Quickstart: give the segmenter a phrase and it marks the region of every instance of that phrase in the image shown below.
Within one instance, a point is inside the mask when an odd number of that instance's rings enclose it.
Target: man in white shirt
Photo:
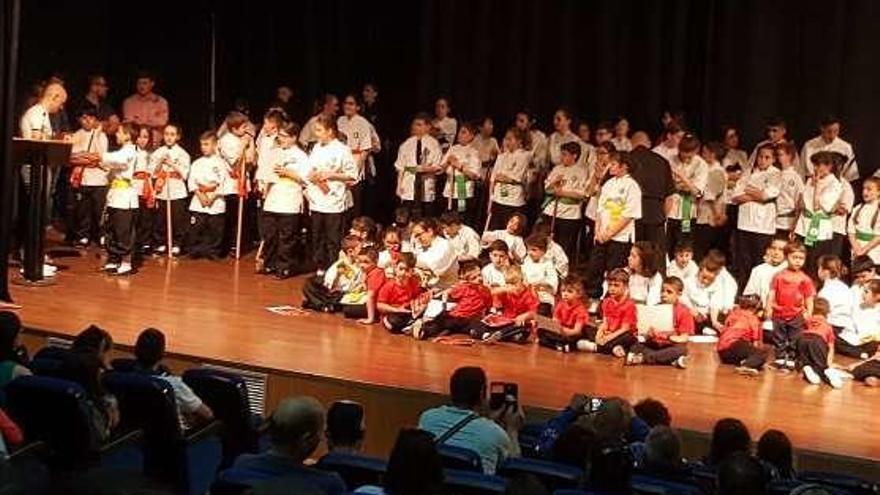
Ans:
[[[803,145],[800,162],[805,168],[805,173],[808,177],[813,175],[813,166],[811,160],[812,155],[820,151],[834,151],[843,154],[846,158],[846,162],[837,175],[850,182],[859,179],[859,169],[853,149],[850,143],[840,138],[841,124],[840,120],[834,116],[827,116],[820,124],[820,135],[809,140]]]

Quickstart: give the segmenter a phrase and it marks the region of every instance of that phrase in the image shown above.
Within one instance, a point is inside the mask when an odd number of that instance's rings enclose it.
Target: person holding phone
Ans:
[[[489,406],[488,381],[484,369],[477,367],[462,367],[455,371],[450,380],[450,392],[452,404],[430,409],[422,413],[419,420],[419,428],[433,434],[437,445],[448,445],[472,450],[480,456],[484,474],[494,474],[498,465],[506,458],[520,455],[518,433],[525,420],[524,414],[518,402],[518,397],[515,401],[507,400],[509,395],[514,398],[514,384],[504,384],[502,392],[505,396],[501,406],[493,410]]]

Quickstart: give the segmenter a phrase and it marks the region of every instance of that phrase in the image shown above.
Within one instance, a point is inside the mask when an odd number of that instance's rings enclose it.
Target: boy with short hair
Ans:
[[[302,289],[303,299],[303,308],[332,313],[340,310],[339,304],[343,295],[361,283],[364,275],[355,261],[361,249],[361,241],[357,236],[348,235],[342,241],[342,248],[336,261],[330,265],[322,276],[317,275],[308,280]]]
[[[546,255],[552,262],[558,274],[560,279],[565,279],[569,274],[569,260],[566,254],[560,245],[553,240],[550,236],[549,224],[545,223],[537,223],[532,230],[532,235],[539,235],[547,239]]]
[[[510,255],[507,244],[502,240],[496,240],[491,243],[488,249],[490,261],[482,270],[482,279],[484,284],[490,287],[502,287],[506,284],[503,269],[511,265]]]
[[[192,163],[188,180],[188,187],[194,193],[189,206],[191,218],[186,251],[189,257],[215,259],[223,256],[222,246],[224,219],[226,205],[221,193],[222,188],[227,177],[226,165],[216,152],[217,138],[213,131],[206,131],[200,137],[200,149],[202,156]]]
[[[424,340],[436,337],[445,332],[456,333],[469,333],[471,329],[476,327],[481,319],[492,305],[492,295],[488,287],[483,284],[479,265],[476,260],[466,260],[459,265],[459,281],[440,296],[457,304],[450,310],[445,310],[431,320],[417,320],[413,326],[413,337],[419,340]]]
[[[415,256],[409,252],[400,252],[398,261],[394,264],[394,277],[386,281],[379,290],[376,297],[376,308],[380,316],[380,320],[385,328],[394,333],[403,333],[414,322],[414,315],[418,315],[424,307],[424,303],[420,301],[421,289],[419,279],[414,272],[416,261]]]
[[[492,325],[488,321],[491,316],[484,320],[471,331],[473,336],[486,342],[505,341],[524,343],[528,340],[531,330],[531,325],[537,314],[539,300],[533,289],[524,283],[522,270],[516,265],[504,267],[505,286],[493,289],[494,306],[503,321],[500,325]]]
[[[435,211],[434,204],[436,197],[436,176],[442,170],[439,165],[442,158],[442,152],[439,142],[429,134],[431,129],[430,116],[420,113],[412,120],[410,137],[400,145],[394,166],[398,173],[396,193],[400,201],[400,205],[408,210],[414,217],[431,216]]]
[[[758,296],[763,307],[767,307],[771,286],[771,281],[775,275],[786,268],[785,255],[784,251],[788,242],[786,237],[777,234],[770,242],[766,248],[763,263],[754,267],[751,271],[748,281],[743,291],[743,295],[754,295]]]
[[[692,240],[693,229],[697,214],[697,199],[703,195],[708,181],[708,165],[698,154],[700,147],[699,139],[689,134],[682,138],[679,144],[677,153],[669,158],[675,192],[666,199],[667,221],[667,255],[673,256],[675,247],[681,240]]]
[[[667,265],[666,272],[666,276],[671,277],[676,277],[683,281],[689,280],[697,274],[699,267],[693,259],[694,253],[692,246],[689,242],[680,242],[675,248],[674,258]]]
[[[694,231],[695,255],[699,260],[710,249],[727,249],[729,239],[724,237],[724,226],[727,220],[725,213],[726,177],[725,169],[720,165],[726,151],[720,142],[713,141],[703,145],[701,156],[707,164],[707,181],[704,193],[699,200],[697,209],[696,225]]]
[[[637,314],[635,304],[628,294],[629,274],[624,268],[615,268],[606,275],[606,283],[607,287],[606,296],[601,303],[601,311],[603,319],[598,327],[587,327],[584,339],[577,341],[577,348],[583,351],[610,354],[618,358],[624,358],[627,352],[637,341],[636,337],[637,327]]]
[[[725,296],[722,285],[718,277],[724,267],[715,260],[707,258],[700,263],[698,273],[693,277],[684,281],[684,297],[681,301],[691,309],[691,313],[694,318],[697,330],[701,331],[708,328],[711,334],[720,324],[720,316],[725,310],[723,300]]]
[[[832,368],[834,354],[835,334],[827,320],[830,307],[828,301],[823,298],[815,298],[812,316],[807,320],[804,330],[798,338],[796,344],[798,360],[802,365],[802,373],[808,382],[815,385],[820,385],[823,378],[834,388],[842,388],[842,380],[837,371]]]
[[[457,212],[449,211],[440,216],[440,223],[444,234],[449,241],[456,253],[458,261],[462,261],[468,259],[477,259],[481,253],[480,241],[480,237],[472,227],[463,224],[460,216]]]
[[[589,179],[587,167],[577,166],[581,153],[581,147],[575,140],[561,144],[560,163],[551,170],[545,181],[545,198],[542,210],[543,221],[553,224],[553,236],[563,248],[566,254],[570,259],[574,256],[578,237],[582,221],[582,204],[585,199],[584,195]]]
[[[612,151],[608,157],[608,170],[611,176],[602,186],[598,202],[598,210],[595,228],[594,245],[588,267],[587,284],[588,295],[595,300],[602,296],[602,278],[607,271],[626,265],[635,236],[635,223],[642,215],[641,188],[629,174],[631,164],[627,155]]]
[[[256,148],[253,135],[248,133],[250,122],[246,114],[236,111],[231,111],[224,120],[228,131],[220,136],[218,142],[218,154],[226,163],[226,171],[227,175],[220,193],[227,202],[224,226],[224,238],[221,246],[225,255],[234,247],[236,241],[238,201],[246,200],[247,194],[247,178],[243,176],[242,171],[246,175],[247,171],[256,161]]]
[[[548,238],[538,234],[534,234],[526,239],[527,255],[522,265],[523,280],[534,289],[540,302],[539,307],[539,314],[546,316],[551,316],[559,283],[558,273],[551,259],[547,256]]]
[[[761,307],[760,299],[755,295],[745,295],[740,297],[735,308],[726,317],[716,345],[716,349],[720,359],[723,364],[735,365],[738,373],[746,375],[756,375],[760,373],[767,359],[767,352],[763,347],[763,332],[761,322],[758,317]]]
[[[805,321],[812,313],[816,291],[811,278],[802,269],[806,261],[806,248],[797,241],[787,243],[785,250],[788,265],[785,270],[779,272],[772,278],[766,316],[773,321],[773,339],[776,349],[776,359],[774,363],[780,369],[791,370],[795,369],[796,341],[804,329]]]
[[[679,302],[684,288],[683,282],[676,277],[668,277],[663,280],[661,295],[661,303],[671,305],[673,316],[673,333],[658,333],[651,327],[643,343],[636,343],[626,355],[626,365],[651,364],[657,364],[672,365],[683,370],[687,365],[687,344],[690,335],[694,335],[694,320],[688,308]]]
[[[579,278],[570,275],[561,283],[560,299],[556,302],[553,313],[553,321],[560,329],[543,328],[539,326],[538,333],[538,341],[539,345],[563,352],[568,352],[576,348],[577,341],[583,337],[584,330],[589,322],[589,312],[584,300],[584,289],[583,284]]]
[[[80,129],[73,134],[70,163],[74,166],[70,179],[72,188],[75,192],[76,239],[79,246],[85,247],[91,242],[98,244],[101,237],[101,223],[106,201],[108,182],[108,171],[100,167],[100,156],[108,150],[108,137],[100,130],[100,124],[93,110],[84,110],[79,117]]]
[[[362,249],[356,257],[356,262],[364,276],[359,284],[340,298],[344,317],[352,319],[357,319],[359,323],[367,325],[375,323],[378,319],[376,306],[378,293],[386,281],[384,271],[377,266],[378,252],[375,247],[371,246]]]

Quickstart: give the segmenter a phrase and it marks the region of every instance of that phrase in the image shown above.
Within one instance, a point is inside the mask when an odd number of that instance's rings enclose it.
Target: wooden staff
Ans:
[[[237,194],[239,198],[237,208],[236,238],[235,251],[235,258],[236,260],[240,259],[241,253],[241,246],[243,227],[244,204],[247,198],[246,187],[244,184],[245,178],[245,157],[246,147],[242,149],[242,154],[237,165],[238,171],[238,178],[239,184]],[[242,189],[245,188],[245,192],[242,195]]]
[[[173,257],[172,255],[173,243],[173,224],[172,219],[171,206],[170,191],[168,191],[169,184],[166,181],[166,190],[168,197],[166,200],[165,217],[167,228],[166,227],[167,232],[166,241],[167,256],[169,259]]]
[[[447,203],[447,211],[453,211],[453,196],[455,195],[456,187],[456,170],[454,166],[450,164],[449,165],[452,169],[451,181],[449,189],[450,191]]]
[[[492,213],[492,194],[494,187],[495,180],[490,173],[489,181],[486,192],[483,194],[487,201],[486,220],[484,226],[483,232],[487,232],[491,223]]]

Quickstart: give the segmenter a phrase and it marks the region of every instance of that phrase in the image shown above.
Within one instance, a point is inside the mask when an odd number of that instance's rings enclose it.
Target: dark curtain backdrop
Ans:
[[[64,73],[77,93],[87,73],[98,70],[108,73],[117,102],[129,93],[135,68],[150,67],[160,75],[159,91],[170,100],[173,115],[192,138],[208,124],[208,62],[211,11],[215,12],[218,43],[218,115],[222,115],[237,96],[249,99],[256,120],[280,82],[292,85],[304,114],[320,92],[347,93],[369,80],[379,83],[386,132],[396,136],[405,132],[407,119],[417,110],[429,110],[436,95],[450,95],[455,115],[469,119],[491,114],[500,133],[523,106],[537,113],[541,127],[548,128],[553,110],[563,103],[591,122],[626,114],[636,127],[656,132],[659,113],[666,108],[684,109],[690,125],[704,137],[715,138],[722,123],[740,125],[748,147],[761,138],[765,119],[776,114],[785,117],[798,144],[815,134],[816,122],[826,113],[837,113],[845,121],[844,136],[856,145],[864,174],[875,169],[880,158],[880,143],[870,135],[880,122],[880,109],[875,94],[880,82],[877,54],[880,49],[880,2],[873,0],[620,0],[616,1],[438,0],[395,2],[355,2],[344,0],[304,0],[292,2],[158,1],[122,5],[108,0],[77,2],[29,0],[24,7],[21,83],[28,83],[54,69]]]

